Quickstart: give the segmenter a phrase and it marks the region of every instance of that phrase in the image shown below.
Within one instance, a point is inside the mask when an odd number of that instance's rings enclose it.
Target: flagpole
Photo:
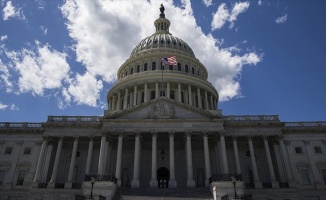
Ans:
[[[163,98],[163,64],[161,59],[161,65],[162,77],[161,90],[161,95]]]

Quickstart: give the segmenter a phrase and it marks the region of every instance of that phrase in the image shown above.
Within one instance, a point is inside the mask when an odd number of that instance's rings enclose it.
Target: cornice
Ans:
[[[13,129],[7,128],[9,129],[0,129],[0,134],[42,134],[46,131],[45,130],[33,129]]]
[[[65,122],[48,122],[43,126],[46,128],[72,128],[95,129],[101,129],[102,125],[103,124],[97,124],[85,123],[81,123]]]

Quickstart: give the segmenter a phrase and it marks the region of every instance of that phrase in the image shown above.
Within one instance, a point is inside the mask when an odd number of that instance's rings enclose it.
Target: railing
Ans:
[[[289,186],[288,182],[280,182],[279,184],[280,188],[289,188]]]
[[[98,175],[90,174],[85,174],[85,181],[91,181],[91,178],[94,177],[96,182],[97,180],[98,182],[100,181],[115,182],[113,183],[117,184],[117,178],[113,175],[108,175],[96,174]]]
[[[242,174],[213,174],[209,179],[209,183],[210,183],[218,181],[232,181],[232,177],[235,177],[236,179],[237,180],[242,181]]]
[[[279,121],[278,115],[250,115],[236,116],[233,115],[229,116],[225,116],[225,119],[229,121]]]
[[[3,122],[1,123],[0,124],[0,128],[42,128],[42,123],[28,123],[24,122],[22,123],[12,122],[14,123],[10,122]]]
[[[99,122],[101,118],[102,117],[96,116],[48,116],[48,118],[47,122]]]
[[[255,188],[255,184],[253,183],[245,183],[245,188]]]
[[[318,121],[316,122],[285,122],[284,125],[286,127],[326,127],[326,122],[324,121]]]
[[[47,188],[47,185],[49,184],[45,183],[38,183],[38,188]]]

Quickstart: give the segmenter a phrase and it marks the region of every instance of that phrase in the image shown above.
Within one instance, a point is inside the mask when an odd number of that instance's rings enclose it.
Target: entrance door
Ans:
[[[169,174],[169,170],[167,168],[163,167],[159,168],[157,171],[158,187],[159,188],[168,188]]]

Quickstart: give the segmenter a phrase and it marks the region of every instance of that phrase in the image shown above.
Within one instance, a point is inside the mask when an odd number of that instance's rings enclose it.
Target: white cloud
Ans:
[[[0,110],[5,110],[8,106],[9,105],[3,104],[0,100]]]
[[[18,19],[25,20],[25,16],[24,16],[21,8],[16,9],[12,4],[12,2],[10,1],[8,1],[2,12],[3,20],[7,20],[12,17],[17,17]]]
[[[15,104],[11,104],[10,106],[10,110],[20,110],[19,107],[18,108]]]
[[[259,0],[258,2],[258,6],[259,4],[261,7],[262,3],[263,5],[262,0]]]
[[[67,20],[67,26],[70,36],[75,42],[74,48],[77,57],[77,61],[81,62],[86,68],[86,72],[83,76],[78,74],[70,81],[70,85],[63,93],[63,102],[69,102],[73,101],[79,104],[96,105],[100,93],[103,88],[103,82],[112,82],[116,80],[116,75],[117,71],[122,64],[129,57],[132,50],[142,39],[154,33],[154,20],[158,18],[159,12],[160,2],[156,1],[88,1],[68,0],[62,5],[61,10],[64,16]],[[220,96],[220,100],[224,101],[234,97],[240,94],[240,85],[238,81],[243,65],[255,65],[261,61],[261,57],[254,52],[249,52],[242,55],[237,52],[233,52],[235,48],[229,47],[224,49],[219,46],[219,42],[224,40],[219,40],[210,34],[206,35],[197,24],[191,8],[191,4],[189,0],[181,0],[182,7],[175,7],[172,0],[163,3],[166,9],[165,12],[166,16],[171,22],[170,32],[175,36],[179,37],[188,43],[192,48],[197,58],[202,61],[207,68],[209,73],[209,81],[218,89]],[[226,7],[225,4],[221,4],[217,12],[219,15],[212,23],[215,29],[223,26],[225,21],[234,22],[239,14],[245,11],[249,6],[249,2],[236,3],[230,12]]]
[[[46,35],[47,35],[48,30],[45,26],[41,25],[40,28],[45,36]]]
[[[7,56],[11,59],[12,63],[11,64],[14,69],[18,71],[19,75],[18,84],[19,92],[23,93],[30,92],[34,95],[43,95],[45,89],[54,89],[62,87],[62,82],[67,78],[70,68],[66,60],[66,54],[57,51],[52,49],[48,44],[42,46],[37,40],[36,43],[36,49],[27,49],[23,48],[22,50],[17,52],[13,51],[9,52],[9,51],[6,52]]]
[[[9,38],[8,37],[7,35],[3,35],[0,37],[0,41],[4,41]]]
[[[12,82],[10,80],[11,75],[10,74],[9,70],[7,66],[3,64],[2,60],[0,58],[0,88],[4,87],[7,93],[12,92],[13,86]],[[0,54],[1,56],[1,52],[0,50]]]
[[[228,27],[233,28],[234,26],[234,22],[236,21],[239,14],[245,12],[249,7],[250,3],[248,2],[237,2],[233,7],[231,11],[228,9],[225,3],[222,3],[218,8],[216,12],[217,13],[213,13],[213,19],[211,23],[211,27],[212,31],[222,28],[223,26],[227,21],[230,22],[230,26]]]
[[[284,15],[275,19],[275,22],[278,24],[282,24],[286,22],[287,20],[287,14],[284,14]]]
[[[204,6],[208,7],[212,5],[212,0],[202,0],[202,2],[206,5]]]

